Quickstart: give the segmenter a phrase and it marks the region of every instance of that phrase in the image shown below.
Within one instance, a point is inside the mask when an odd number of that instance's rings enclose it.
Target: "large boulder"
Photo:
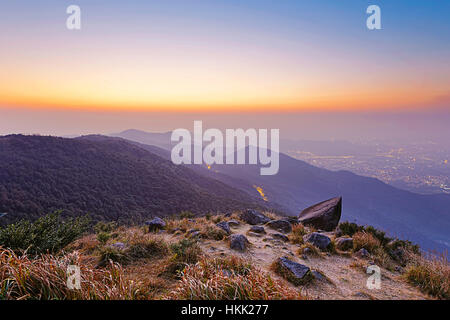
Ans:
[[[286,220],[274,220],[270,221],[266,224],[267,226],[280,232],[286,233],[290,233],[292,230],[292,225]]]
[[[303,239],[306,242],[310,243],[320,249],[323,250],[327,249],[328,247],[331,243],[331,239],[327,236],[323,234],[317,232],[313,232],[304,236]]]
[[[253,225],[264,224],[270,221],[270,219],[263,214],[255,210],[251,209],[248,209],[242,213],[241,218],[241,219],[249,224]]]
[[[148,230],[151,231],[156,231],[162,229],[166,226],[166,222],[162,219],[158,217],[155,218],[149,221],[147,221],[144,223],[148,226]]]
[[[333,231],[337,226],[339,222],[341,216],[342,206],[342,197],[337,197],[322,202],[314,205],[302,211],[299,216],[299,221],[306,225],[311,225],[316,228],[327,231]]]
[[[292,261],[285,257],[280,257],[276,262],[277,268],[278,273],[282,275],[285,278],[292,283],[296,285],[301,285],[303,284],[312,278],[310,268],[304,265]]]
[[[241,234],[235,234],[230,237],[230,248],[234,250],[240,251],[244,251],[246,250],[249,243],[248,239],[243,235]]]
[[[230,227],[228,222],[224,221],[217,223],[216,226],[221,229],[225,231],[228,235],[232,233],[231,232]]]

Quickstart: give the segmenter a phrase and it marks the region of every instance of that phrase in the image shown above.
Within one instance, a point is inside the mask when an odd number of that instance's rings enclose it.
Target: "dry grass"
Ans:
[[[218,216],[213,218],[203,217],[198,218],[194,219],[185,219],[177,220],[171,219],[167,220],[166,230],[170,233],[185,233],[190,230],[198,230],[202,238],[206,239],[217,240],[217,241],[225,239],[227,236],[226,232],[220,228],[218,228],[215,224],[223,220],[221,216]]]
[[[14,299],[19,300],[28,299],[51,300],[117,300],[140,299],[147,298],[141,290],[139,284],[131,281],[126,281],[122,267],[115,263],[110,263],[108,268],[102,269],[91,268],[86,264],[81,262],[79,253],[75,252],[58,258],[52,255],[42,255],[34,259],[25,254],[18,257],[12,250],[0,248],[0,299]],[[81,290],[70,290],[67,285],[67,268],[70,265],[80,266],[81,276]]]
[[[303,236],[307,234],[308,232],[304,226],[304,225],[300,223],[293,226],[292,227],[292,231],[289,237],[290,242],[294,244],[303,244]]]
[[[423,291],[438,298],[449,300],[450,298],[450,267],[446,253],[441,255],[442,256],[424,258],[416,255],[411,261],[404,275],[405,279],[412,284],[418,287]]]
[[[379,240],[375,238],[372,234],[363,231],[359,231],[354,234],[353,237],[354,251],[357,251],[363,248],[365,248],[368,252],[374,254],[377,249],[381,248],[381,244]]]
[[[301,245],[298,251],[298,253],[299,255],[306,254],[305,248],[306,249],[310,249],[308,254],[307,255],[315,257],[323,258],[323,254],[320,249],[310,243],[306,243],[302,245]]]
[[[176,289],[169,293],[165,298],[170,299],[203,300],[295,300],[305,299],[299,292],[286,286],[259,269],[252,267],[249,263],[234,257],[226,259],[204,259],[194,265],[187,266]]]

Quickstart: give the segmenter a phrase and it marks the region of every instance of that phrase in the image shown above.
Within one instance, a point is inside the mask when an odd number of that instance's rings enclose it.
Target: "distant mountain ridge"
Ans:
[[[22,218],[34,218],[54,210],[63,209],[66,214],[75,215],[90,213],[95,220],[141,220],[152,216],[176,214],[183,210],[189,210],[195,213],[229,212],[233,210],[240,210],[247,207],[264,208],[264,202],[259,199],[216,180],[198,174],[192,170],[175,165],[157,155],[124,140],[99,136],[90,136],[73,139],[39,136],[8,135],[0,138],[0,212],[9,213],[1,218],[0,223],[7,223]]]

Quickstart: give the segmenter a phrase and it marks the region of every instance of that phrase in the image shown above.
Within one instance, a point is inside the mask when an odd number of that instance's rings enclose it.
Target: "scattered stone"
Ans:
[[[248,239],[243,235],[241,234],[235,234],[231,236],[230,241],[230,248],[239,251],[244,251],[246,250],[249,243]]]
[[[325,277],[319,272],[315,270],[312,270],[311,272],[315,279],[320,281],[325,280]]]
[[[228,222],[224,221],[217,223],[216,226],[225,231],[228,235],[232,233],[231,232],[230,227]]]
[[[361,249],[355,253],[355,256],[362,258],[368,258],[370,255],[368,251],[364,248]]]
[[[252,226],[250,229],[251,232],[260,233],[266,233],[264,227],[262,226]]]
[[[337,249],[344,251],[347,251],[353,248],[353,239],[351,238],[344,237],[340,237],[336,239],[335,242]]]
[[[146,221],[145,223],[148,227],[149,232],[152,231],[157,231],[164,228],[166,226],[166,222],[162,219],[158,217],[157,217],[150,221]]]
[[[272,248],[272,246],[268,244],[267,244],[263,247],[266,248]]]
[[[116,243],[110,245],[110,247],[111,247],[118,250],[123,250],[127,247],[126,246],[124,243],[120,242],[116,242]]]
[[[273,221],[269,221],[266,225],[271,228],[280,232],[286,233],[290,233],[292,230],[292,225],[286,220],[271,220]]]
[[[289,239],[286,235],[279,233],[274,233],[276,234],[271,234],[271,236],[275,239],[282,240],[280,241],[288,242],[289,240]]]
[[[303,255],[305,255],[305,256],[313,254],[313,252],[311,248],[307,247],[302,250]]]
[[[225,212],[224,217],[231,217],[232,213],[228,212],[230,213],[226,213]]]
[[[312,244],[322,250],[326,250],[331,243],[331,239],[327,236],[323,234],[315,232],[312,233],[304,236],[303,239],[304,241]]]
[[[191,233],[190,236],[191,238],[200,237],[201,234],[200,231],[195,231]]]
[[[270,221],[270,219],[261,213],[255,210],[251,209],[248,209],[242,213],[241,218],[243,220],[249,224],[253,225],[264,224]]]
[[[318,229],[322,229],[326,231],[333,231],[338,225],[341,216],[342,206],[342,197],[337,197],[322,202],[314,205],[302,211],[299,216],[299,221],[307,225],[311,225]]]
[[[232,219],[228,221],[229,226],[233,227],[238,226],[239,226],[240,223],[236,220]]]
[[[193,234],[191,233],[199,232],[199,229],[191,229],[186,232],[189,234]]]
[[[311,279],[311,275],[310,268],[304,265],[292,261],[285,257],[281,257],[276,262],[277,268],[278,273],[295,285],[301,285]]]

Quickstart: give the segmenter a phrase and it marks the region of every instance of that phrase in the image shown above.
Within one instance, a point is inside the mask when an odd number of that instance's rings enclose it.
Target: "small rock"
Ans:
[[[189,234],[191,234],[199,231],[199,229],[191,229],[186,232]]]
[[[320,281],[325,280],[325,277],[319,272],[315,270],[311,271],[311,272],[315,279]]]
[[[302,250],[303,255],[308,256],[306,255],[311,255],[313,253],[312,249],[311,249],[307,247]]]
[[[364,248],[361,249],[355,253],[355,256],[362,258],[368,258],[370,255],[368,251]]]
[[[246,250],[249,243],[248,239],[243,235],[241,234],[235,234],[231,236],[230,241],[230,248],[239,251],[244,251]]]
[[[271,220],[273,221],[269,221],[266,225],[271,228],[280,232],[286,233],[290,233],[292,230],[292,225],[286,220]]]
[[[111,247],[118,250],[123,250],[127,247],[126,246],[124,243],[120,242],[116,242],[116,243],[110,245],[110,247]]]
[[[250,231],[257,233],[265,233],[265,230],[263,226],[252,226],[250,229]]]
[[[166,222],[160,218],[158,216],[150,221],[146,221],[145,223],[148,227],[150,232],[151,231],[156,231],[162,229],[166,226]]]
[[[240,223],[236,220],[232,219],[228,221],[229,226],[233,227],[238,226],[239,226]]]
[[[312,244],[322,250],[324,250],[330,245],[331,241],[331,239],[327,236],[323,234],[315,232],[312,233],[304,236],[303,239],[304,241]]]
[[[224,221],[217,223],[216,226],[225,231],[227,234],[231,234],[231,232],[230,227],[228,222]]]
[[[190,236],[191,238],[200,237],[201,234],[200,231],[195,231],[191,233]]]
[[[271,235],[274,239],[278,239],[284,241],[284,242],[288,242],[289,240],[289,239],[286,235],[279,233],[274,233],[276,234],[271,234]]]
[[[264,224],[270,221],[270,219],[261,213],[255,210],[251,209],[248,209],[242,213],[241,218],[243,220],[249,224],[253,225]]]
[[[340,237],[335,240],[335,242],[337,249],[344,251],[347,251],[353,248],[353,240],[352,238]]]
[[[289,281],[296,285],[300,285],[304,283],[311,278],[310,268],[304,265],[292,261],[285,257],[277,259],[278,268],[279,267],[282,275]]]

